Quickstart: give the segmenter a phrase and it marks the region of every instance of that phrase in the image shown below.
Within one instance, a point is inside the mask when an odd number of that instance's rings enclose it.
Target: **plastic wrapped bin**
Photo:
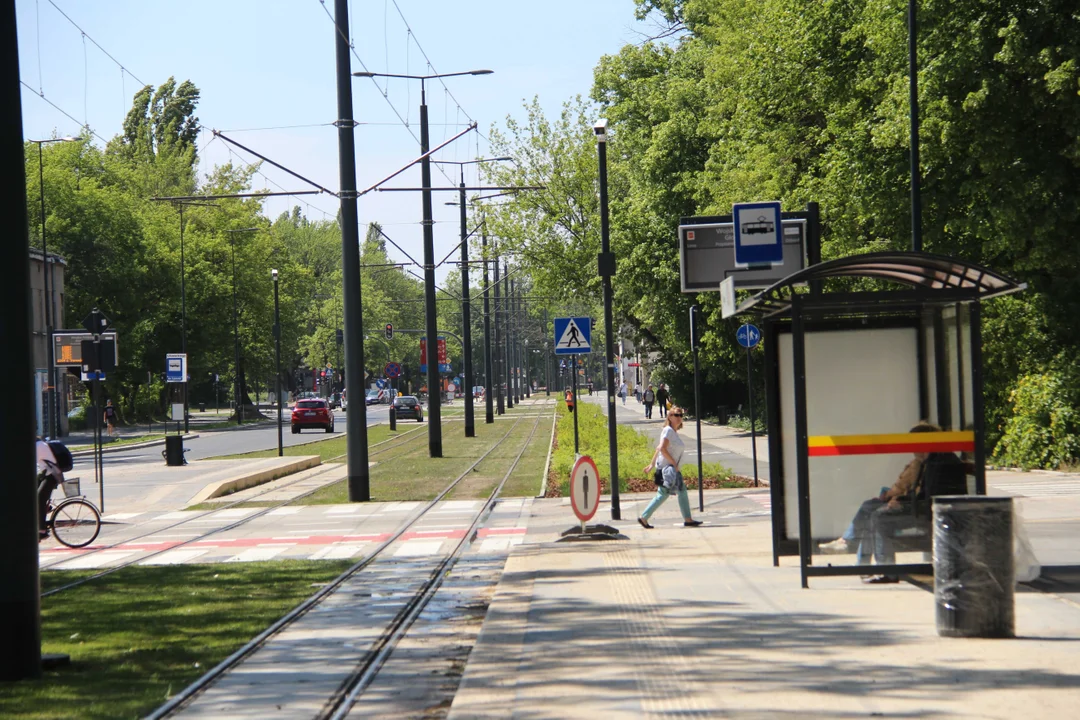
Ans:
[[[933,500],[933,541],[935,584],[936,624],[939,635],[953,637],[1009,638],[1015,636],[1014,601],[1015,571],[1013,549],[1013,499],[979,496],[939,496]]]

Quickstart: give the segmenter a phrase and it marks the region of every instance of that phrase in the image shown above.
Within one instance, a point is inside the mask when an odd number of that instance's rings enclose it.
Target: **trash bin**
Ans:
[[[183,436],[179,435],[168,435],[166,438],[166,444],[164,453],[167,466],[180,466],[184,465],[184,459]]]
[[[717,411],[718,417],[718,424],[722,425],[726,425],[729,421],[729,410],[728,406],[719,406]]]
[[[1013,507],[1011,498],[976,496],[937,496],[933,505],[933,535],[934,577],[937,631],[940,636],[955,637],[1010,638],[1015,636],[1014,605]]]
[[[198,408],[199,412],[204,413],[206,412],[206,404],[205,402],[202,402],[198,403]]]

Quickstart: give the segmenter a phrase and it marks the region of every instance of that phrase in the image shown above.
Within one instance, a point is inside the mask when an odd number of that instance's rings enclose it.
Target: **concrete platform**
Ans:
[[[654,530],[644,530],[634,521],[644,496],[625,496],[619,527],[629,540],[590,544],[555,544],[554,537],[572,523],[573,515],[561,500],[535,500],[525,541],[510,556],[449,714],[451,718],[640,718],[644,717],[817,718],[881,717],[954,718],[1076,717],[1080,702],[1080,606],[1062,596],[1026,591],[1016,594],[1017,640],[946,639],[936,635],[933,594],[909,584],[870,586],[855,578],[815,578],[809,591],[801,589],[796,559],[785,559],[783,568],[772,567],[768,517],[745,512],[746,497],[708,493],[704,528],[682,528],[673,500],[653,517]],[[606,503],[596,517],[609,523]]]

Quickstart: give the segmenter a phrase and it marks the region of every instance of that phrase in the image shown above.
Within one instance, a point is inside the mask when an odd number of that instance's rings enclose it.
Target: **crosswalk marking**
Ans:
[[[197,549],[175,549],[147,559],[140,562],[139,565],[174,565],[187,563],[196,558],[206,554],[209,550]]]
[[[438,553],[442,546],[443,540],[411,540],[404,542],[400,548],[394,553],[394,557],[415,557],[432,555]]]
[[[103,521],[116,521],[127,520],[144,514],[140,512],[132,512],[130,513],[115,513],[101,516]]]
[[[1064,496],[1071,495],[1080,495],[1080,480],[1065,480],[1061,481],[1010,483],[991,483],[992,490],[1005,492],[1011,495],[1031,498]]]
[[[227,559],[226,562],[247,562],[269,560],[275,557],[290,547],[289,545],[277,545],[279,546],[251,548]]]
[[[155,518],[157,520],[184,520],[192,518],[202,514],[203,511],[174,511],[176,512],[171,512],[160,515]]]
[[[132,551],[107,551],[99,553],[91,554],[84,557],[71,559],[58,564],[56,567],[67,570],[80,569],[91,569],[95,568],[106,567],[114,563],[118,563],[125,558],[134,554]]]
[[[496,536],[484,539],[479,548],[480,552],[497,552],[506,551],[512,547],[522,543],[524,537],[518,536]]]
[[[364,543],[335,543],[335,544],[325,547],[312,554],[310,559],[315,560],[321,560],[348,559],[352,557],[363,548]]]
[[[269,516],[278,516],[295,514],[301,512],[301,507],[279,507],[266,514]]]

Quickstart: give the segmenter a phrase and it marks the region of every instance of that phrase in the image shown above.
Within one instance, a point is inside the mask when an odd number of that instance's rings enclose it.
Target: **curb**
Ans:
[[[135,443],[116,446],[105,446],[101,449],[103,454],[120,452],[135,449],[158,446],[166,443],[166,439],[157,440],[140,443]],[[95,451],[91,449],[70,452],[73,458],[86,457],[92,456]],[[183,436],[184,441],[200,437],[199,433],[192,433]]]
[[[321,464],[321,456],[302,456],[289,463],[253,473],[245,474],[208,484],[187,502],[187,506],[196,505],[212,498],[218,497],[268,482]]]

